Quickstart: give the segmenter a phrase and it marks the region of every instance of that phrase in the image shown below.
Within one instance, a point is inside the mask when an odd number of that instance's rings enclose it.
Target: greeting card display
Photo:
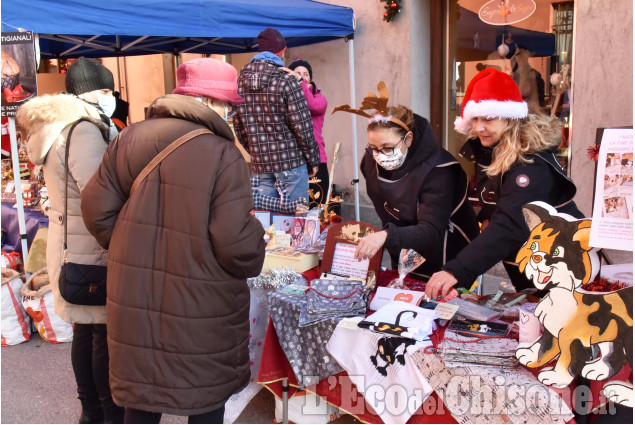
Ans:
[[[262,224],[264,229],[268,229],[271,225],[272,224],[271,219],[271,214],[269,211],[259,210],[255,210],[251,212]]]
[[[277,214],[272,214],[272,223],[275,227],[277,233],[285,233],[291,235],[291,247],[310,247],[314,245],[320,234],[320,225],[319,218],[315,216],[309,217],[301,217]]]
[[[371,258],[359,261],[354,258],[355,250],[361,239],[365,236],[378,231],[376,228],[366,223],[353,221],[348,221],[333,225],[329,228],[321,267],[323,272],[342,276],[353,277],[374,281],[378,273],[382,258],[383,250],[380,250]]]

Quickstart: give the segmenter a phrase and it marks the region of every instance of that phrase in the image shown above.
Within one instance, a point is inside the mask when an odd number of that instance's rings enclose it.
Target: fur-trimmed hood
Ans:
[[[64,129],[80,118],[85,117],[101,129],[106,139],[108,135],[108,126],[101,121],[99,111],[94,107],[73,95],[68,94],[41,95],[30,100],[20,107],[16,115],[16,123],[28,133],[27,144],[27,151],[30,161],[37,165],[43,164],[49,151]]]

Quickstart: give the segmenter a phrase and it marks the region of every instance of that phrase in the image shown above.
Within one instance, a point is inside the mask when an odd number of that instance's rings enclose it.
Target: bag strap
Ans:
[[[68,162],[69,158],[71,136],[76,126],[84,121],[92,122],[86,118],[80,118],[72,124],[66,139],[65,156],[65,181],[64,204],[64,214],[63,219],[64,229],[63,252],[63,258],[66,264],[67,239],[68,205],[68,186],[69,166]]]
[[[150,161],[137,177],[134,182],[130,190],[129,197],[130,198],[134,192],[141,183],[154,168],[166,157],[176,149],[188,141],[202,134],[215,134],[210,130],[206,128],[204,129],[199,129],[191,131],[180,137],[165,148]]]
[[[341,296],[332,296],[323,293],[319,291],[313,287],[309,287],[308,292],[312,291],[321,296],[327,299],[332,299],[336,300],[347,299],[351,297],[356,293],[360,292],[362,298],[365,303],[367,310],[369,307],[369,294],[362,288],[357,288],[351,292],[347,295]]]

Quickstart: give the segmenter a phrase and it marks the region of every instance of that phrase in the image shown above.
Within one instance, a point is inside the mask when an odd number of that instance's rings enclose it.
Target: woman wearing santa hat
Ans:
[[[516,254],[529,235],[522,213],[522,205],[534,201],[543,201],[555,207],[559,211],[579,218],[584,217],[573,201],[576,190],[574,183],[569,179],[553,154],[561,141],[561,128],[559,122],[546,116],[530,113],[515,82],[508,74],[489,68],[476,75],[467,88],[462,107],[461,116],[455,120],[455,130],[469,136],[460,153],[463,157],[476,163],[476,192],[482,207],[478,217],[482,225],[480,234],[453,259],[447,262],[428,282],[426,292],[429,297],[444,296],[457,284],[464,286],[502,260],[515,288],[519,290],[534,286],[519,271],[515,259]]]

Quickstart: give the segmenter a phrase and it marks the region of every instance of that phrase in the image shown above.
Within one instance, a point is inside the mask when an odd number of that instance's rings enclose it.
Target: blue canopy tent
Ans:
[[[47,0],[7,0],[2,3],[2,32],[14,31],[19,27],[39,34],[41,55],[52,57],[102,57],[164,53],[177,54],[183,52],[209,54],[243,53],[257,50],[257,35],[266,27],[276,28],[285,36],[289,47],[293,47],[321,42],[349,36],[354,33],[354,18],[352,9],[308,0],[235,0],[230,2],[219,0],[71,0],[64,1]]]
[[[164,53],[230,54],[257,51],[257,35],[266,27],[277,28],[285,37],[290,48],[342,38],[349,42],[350,86],[350,104],[355,105],[355,90],[353,36],[355,29],[355,20],[352,8],[326,4],[311,0],[234,0],[230,2],[218,0],[6,0],[1,5],[2,32],[10,32],[23,29],[35,32],[39,40],[39,52],[42,57],[56,58],[125,56]],[[353,157],[356,183],[358,180],[357,134],[354,115],[351,119],[353,135]],[[355,218],[359,220],[359,201],[358,182],[355,186]]]

